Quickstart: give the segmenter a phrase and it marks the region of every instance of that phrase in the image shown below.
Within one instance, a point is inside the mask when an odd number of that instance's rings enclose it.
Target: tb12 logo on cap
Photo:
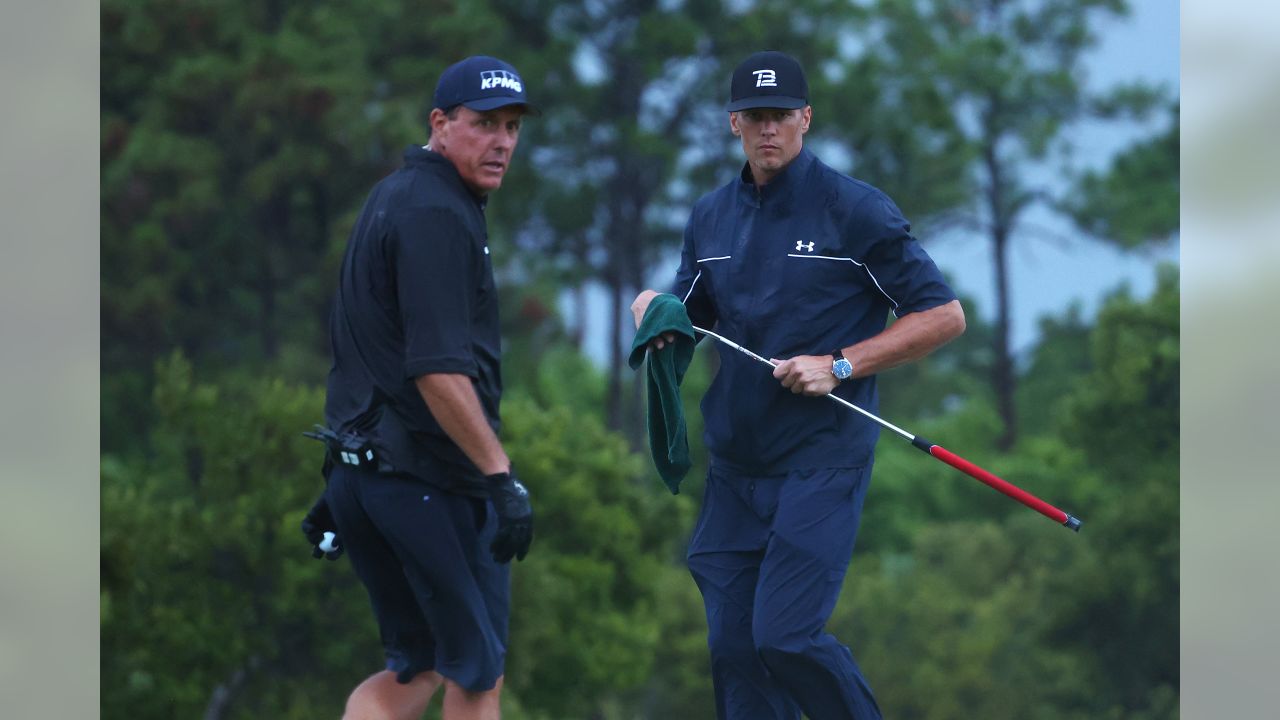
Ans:
[[[777,87],[775,70],[767,69],[762,70],[756,70],[751,73],[756,76],[756,87]]]
[[[486,90],[500,87],[504,87],[512,90],[517,93],[522,92],[522,84],[519,77],[513,74],[503,70],[481,71],[481,89]]]

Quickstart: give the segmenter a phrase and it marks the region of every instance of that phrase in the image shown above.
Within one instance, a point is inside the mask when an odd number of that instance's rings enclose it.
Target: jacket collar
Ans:
[[[403,154],[404,164],[430,168],[439,174],[439,176],[463,195],[469,198],[483,211],[487,205],[488,195],[474,195],[462,179],[455,166],[449,159],[427,146],[419,145],[411,145],[406,148]]]
[[[816,158],[808,149],[803,147],[796,157],[766,184],[762,186],[755,186],[749,163],[745,163],[739,177],[739,193],[753,202],[763,202],[778,198],[783,198],[793,194],[796,188],[803,184],[805,177]]]

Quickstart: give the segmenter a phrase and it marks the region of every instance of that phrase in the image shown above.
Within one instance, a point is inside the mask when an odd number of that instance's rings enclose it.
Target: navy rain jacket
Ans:
[[[891,311],[898,316],[943,305],[957,297],[910,232],[910,226],[891,199],[874,187],[833,170],[804,150],[764,187],[756,188],[747,165],[738,178],[698,200],[686,227],[680,267],[672,291],[684,304],[694,324],[717,332],[767,358],[785,359],[799,355],[826,355],[882,332]],[[714,463],[751,474],[771,474],[815,468],[856,467],[870,463],[880,426],[824,398],[792,394],[759,362],[726,348],[720,354],[721,366],[702,402],[706,442]],[[835,393],[875,414],[878,404],[874,377],[844,380]]]

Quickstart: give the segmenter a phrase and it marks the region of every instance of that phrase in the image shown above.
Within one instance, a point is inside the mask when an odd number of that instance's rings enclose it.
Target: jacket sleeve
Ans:
[[[939,306],[956,299],[956,295],[946,282],[941,272],[910,231],[910,225],[894,202],[884,194],[875,194],[862,203],[859,221],[863,252],[859,262],[881,293],[885,295],[897,317]]]

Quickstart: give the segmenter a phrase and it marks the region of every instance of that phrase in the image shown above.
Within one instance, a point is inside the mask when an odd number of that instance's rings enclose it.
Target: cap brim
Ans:
[[[762,108],[797,109],[805,107],[808,103],[806,99],[776,95],[766,95],[739,99],[727,104],[726,111],[733,112],[749,109]]]
[[[537,107],[523,100],[517,98],[500,96],[496,96],[472,101],[465,101],[462,104],[472,110],[479,112],[483,112],[513,105],[519,105],[523,106],[525,113],[534,116],[540,116],[541,112]]]

